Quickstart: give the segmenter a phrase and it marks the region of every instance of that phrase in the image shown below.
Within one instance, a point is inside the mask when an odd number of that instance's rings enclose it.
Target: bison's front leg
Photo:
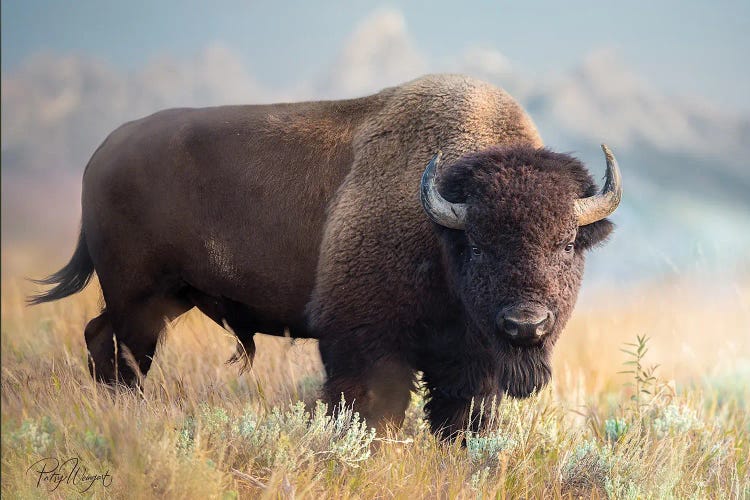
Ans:
[[[414,386],[414,375],[412,369],[396,355],[368,350],[363,350],[361,345],[341,339],[337,340],[321,339],[320,344],[321,357],[326,370],[327,378],[324,388],[324,396],[331,408],[340,403],[342,394],[347,405],[352,405],[369,424],[381,432],[389,426],[401,426],[410,398],[410,393]]]
[[[500,392],[496,380],[490,370],[481,370],[481,363],[462,365],[453,362],[438,365],[424,371],[424,380],[428,393],[428,401],[424,408],[433,433],[444,439],[453,440],[463,431],[477,432],[484,422],[480,421],[481,415],[487,415],[493,398],[499,397]]]
[[[430,391],[429,400],[425,406],[425,410],[433,433],[443,439],[453,440],[463,431],[477,432],[481,427],[483,422],[480,422],[481,405],[484,405],[484,415],[488,414],[490,405],[494,395],[478,395],[469,398],[461,397],[454,397],[434,390]]]

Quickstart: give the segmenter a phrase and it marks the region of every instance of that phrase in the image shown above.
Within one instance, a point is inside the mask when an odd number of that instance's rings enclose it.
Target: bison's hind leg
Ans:
[[[84,331],[84,335],[88,351],[88,367],[91,374],[97,381],[108,384],[116,382],[117,377],[116,373],[115,352],[113,338],[113,330],[106,309],[104,309],[100,315],[89,321]]]
[[[162,296],[138,301],[116,310],[111,307],[104,309],[100,315],[90,321],[85,330],[85,337],[89,354],[89,369],[96,380],[109,385],[116,384],[123,384],[130,387],[138,386],[149,371],[156,348],[167,323],[192,307],[175,298]]]

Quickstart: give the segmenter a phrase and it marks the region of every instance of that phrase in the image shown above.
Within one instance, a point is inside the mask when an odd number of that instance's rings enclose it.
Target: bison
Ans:
[[[603,145],[607,164],[606,183],[600,192],[581,161],[544,148],[534,124],[517,102],[500,88],[460,75],[432,75],[362,98],[334,101],[171,109],[125,124],[110,134],[90,159],[83,176],[81,233],[73,256],[64,268],[39,283],[56,286],[30,299],[31,304],[60,299],[83,289],[96,271],[106,306],[84,329],[91,371],[99,382],[135,386],[148,371],[166,323],[194,307],[237,335],[239,350],[233,359],[253,359],[255,333],[317,339],[327,377],[323,393],[330,403],[344,395],[374,427],[401,423],[419,371],[429,398],[425,408],[433,433],[448,437],[469,426],[471,401],[505,394],[524,398],[550,379],[550,354],[572,311],[582,279],[586,251],[606,239],[614,226],[605,218],[617,208],[621,195],[620,173],[612,153]]]

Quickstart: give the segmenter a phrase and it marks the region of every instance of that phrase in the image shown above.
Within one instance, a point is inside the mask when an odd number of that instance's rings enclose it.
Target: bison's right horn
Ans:
[[[576,199],[574,203],[574,209],[578,222],[579,226],[587,225],[603,219],[613,213],[618,206],[622,196],[622,185],[621,176],[617,161],[612,152],[604,143],[601,146],[605,156],[607,168],[605,184],[600,193],[589,197]]]
[[[425,211],[432,221],[448,228],[461,230],[465,227],[466,204],[458,203],[452,203],[444,199],[437,189],[436,182],[436,171],[442,155],[439,150],[426,167],[421,180],[420,189],[421,202]]]

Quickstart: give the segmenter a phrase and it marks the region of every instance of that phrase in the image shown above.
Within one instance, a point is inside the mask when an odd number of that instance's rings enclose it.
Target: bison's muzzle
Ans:
[[[545,334],[552,330],[555,318],[554,314],[546,308],[538,304],[526,303],[502,309],[496,316],[496,324],[498,333],[513,344],[519,346],[526,346],[540,344]]]

